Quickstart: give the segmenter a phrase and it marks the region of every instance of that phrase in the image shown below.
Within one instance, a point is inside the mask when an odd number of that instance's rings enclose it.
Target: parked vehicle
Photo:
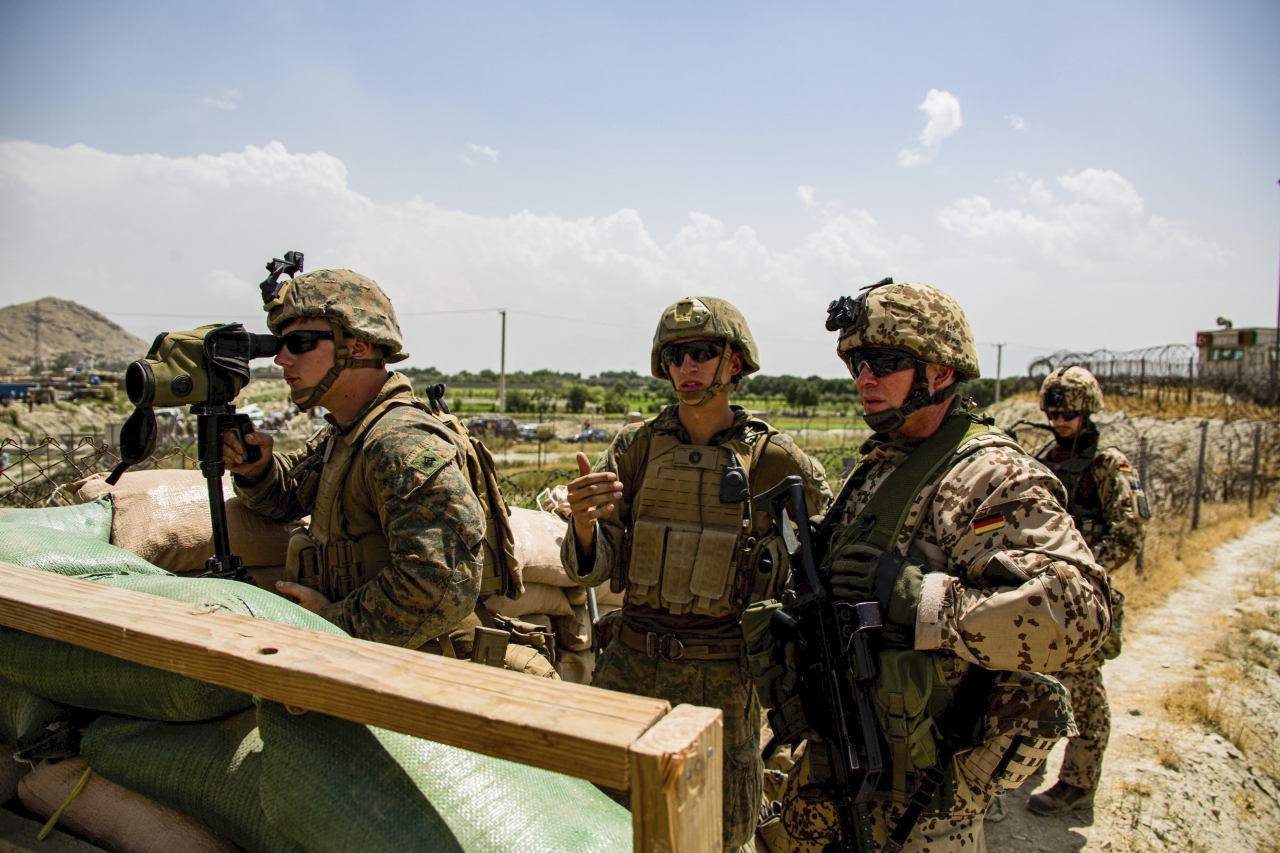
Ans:
[[[511,417],[501,414],[484,414],[470,417],[464,423],[469,432],[479,438],[503,438],[514,439],[519,437],[519,428],[516,423]]]

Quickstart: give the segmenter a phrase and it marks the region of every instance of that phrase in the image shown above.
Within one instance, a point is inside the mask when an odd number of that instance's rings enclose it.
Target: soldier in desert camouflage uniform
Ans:
[[[1067,492],[1067,508],[1101,566],[1111,573],[1139,552],[1150,511],[1138,476],[1123,453],[1115,447],[1099,448],[1099,431],[1089,415],[1105,408],[1102,392],[1094,376],[1082,366],[1055,369],[1043,382],[1039,402],[1054,427],[1056,436],[1035,455],[1062,480]],[[1123,595],[1112,588],[1113,629],[1097,654],[1077,667],[1055,674],[1069,691],[1079,734],[1069,740],[1058,781],[1051,789],[1031,797],[1027,805],[1032,812],[1045,815],[1092,806],[1110,733],[1111,716],[1101,671],[1103,663],[1120,653]]]
[[[863,457],[837,499],[816,548],[833,594],[849,601],[877,601],[886,626],[878,638],[880,673],[875,692],[886,766],[870,808],[877,848],[886,844],[936,756],[951,706],[986,708],[976,732],[955,732],[965,745],[945,769],[944,782],[907,835],[903,849],[917,853],[985,850],[982,819],[991,797],[1018,786],[1041,765],[1055,740],[1074,732],[1064,690],[1048,674],[1092,656],[1109,628],[1108,581],[1064,510],[1060,483],[1007,436],[960,408],[955,385],[980,374],[972,330],[958,303],[932,286],[884,280],[855,298],[833,302],[827,328],[840,331],[838,352],[854,377],[874,434],[862,447]],[[777,816],[761,828],[771,850],[821,851],[839,827],[830,804],[799,799],[799,789],[814,768],[802,760],[793,768]],[[906,511],[903,522],[875,539],[883,523],[863,511],[889,481]],[[915,455],[940,460],[932,472],[909,484],[889,479]],[[889,672],[911,674],[890,681]]]
[[[771,533],[768,512],[750,499],[791,474],[804,478],[811,506],[822,510],[831,497],[822,466],[797,448],[791,439],[729,402],[728,392],[760,366],[756,346],[742,315],[722,298],[684,298],[664,311],[652,344],[651,373],[672,383],[679,402],[649,420],[623,428],[589,474],[584,455],[579,455],[584,475],[568,485],[574,535],[565,537],[561,558],[571,579],[590,587],[610,580],[627,598],[593,674],[594,686],[724,710],[724,844],[728,850],[747,843],[752,836],[761,800],[760,709],[744,663],[740,617],[746,603],[774,596],[786,576],[785,552]]]
[[[469,655],[468,648],[454,648],[453,640],[467,644],[478,618],[474,614],[480,589],[486,522],[468,442],[414,398],[409,379],[384,367],[407,358],[393,307],[376,282],[348,270],[322,270],[300,275],[285,284],[266,305],[269,328],[284,341],[277,358],[295,403],[304,411],[323,404],[328,424],[292,454],[272,454],[272,436],[257,431],[245,439],[263,449],[263,459],[250,465],[241,462],[242,447],[231,432],[224,437],[224,451],[238,494],[249,508],[280,521],[311,515],[310,530],[290,542],[289,581],[277,582],[278,589],[355,637],[413,649]]]

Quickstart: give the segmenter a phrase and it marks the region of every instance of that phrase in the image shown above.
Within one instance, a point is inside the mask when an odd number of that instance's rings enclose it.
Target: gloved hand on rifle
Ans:
[[[883,636],[891,648],[913,648],[917,609],[920,601],[925,568],[910,558],[856,547],[851,552],[835,559],[832,564],[830,581],[832,594],[843,599],[857,602],[874,601],[879,603],[885,627]]]
[[[795,660],[795,642],[781,621],[774,618],[774,612],[782,610],[783,604],[771,599],[758,602],[748,607],[742,616],[742,626],[746,650],[748,670],[752,676],[761,704],[768,710],[781,706],[794,692],[797,675]]]

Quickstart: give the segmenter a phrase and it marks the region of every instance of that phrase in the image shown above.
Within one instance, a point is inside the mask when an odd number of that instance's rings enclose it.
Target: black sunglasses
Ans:
[[[915,367],[917,361],[913,355],[896,350],[864,347],[847,350],[842,356],[855,379],[860,375],[864,366],[869,369],[874,377],[882,378],[898,371]]]
[[[1070,421],[1081,416],[1084,412],[1077,410],[1059,410],[1057,411],[1049,411],[1045,414],[1052,420],[1061,419]]]
[[[661,350],[661,359],[664,366],[669,368],[682,364],[686,355],[692,356],[693,360],[700,363],[719,357],[723,354],[725,345],[723,341],[713,340],[696,340],[672,343],[666,346]]]
[[[318,330],[294,330],[278,337],[284,349],[288,349],[290,353],[297,355],[312,351],[316,348],[320,340],[334,340],[334,335],[332,331]]]

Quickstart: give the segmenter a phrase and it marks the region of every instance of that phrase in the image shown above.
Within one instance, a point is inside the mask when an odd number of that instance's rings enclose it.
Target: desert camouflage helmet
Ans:
[[[290,396],[304,411],[314,406],[328,389],[341,371],[349,367],[380,367],[405,360],[409,355],[401,351],[402,337],[394,309],[386,295],[373,280],[349,270],[321,270],[299,275],[281,284],[263,307],[268,312],[267,325],[278,336],[292,320],[303,319],[326,319],[334,330],[335,364],[320,384],[312,388],[295,389]],[[380,356],[359,360],[350,358],[347,340],[351,338],[368,342],[384,348]]]
[[[739,310],[726,300],[713,297],[687,297],[665,308],[655,333],[651,350],[651,374],[657,378],[670,381],[670,374],[663,366],[661,356],[662,349],[671,342],[685,339],[711,337],[721,339],[736,347],[742,354],[743,368],[732,383],[726,384],[717,382],[687,400],[677,390],[677,395],[684,402],[699,404],[737,384],[737,379],[760,370],[758,350],[745,319]],[[727,348],[721,359],[730,357]]]
[[[911,390],[900,406],[873,413],[864,413],[864,419],[876,432],[891,432],[902,427],[909,415],[927,406],[942,403],[954,393],[954,383],[930,393],[925,365],[931,363],[953,368],[959,383],[976,378],[981,374],[972,329],[962,309],[950,296],[931,286],[917,283],[894,283],[890,277],[866,288],[855,298],[846,296],[830,302],[826,329],[839,332],[837,352],[857,380],[856,351],[863,348],[886,348],[901,351],[915,358],[915,374]]]
[[[843,360],[847,351],[861,347],[879,347],[896,349],[911,353],[923,361],[953,368],[963,382],[978,378],[980,371],[974,336],[964,311],[952,297],[936,288],[925,284],[905,282],[896,284],[887,279],[867,289],[857,298],[844,297],[832,303],[829,309],[828,329],[840,331],[837,349]]]
[[[1085,367],[1071,366],[1059,368],[1048,375],[1043,382],[1040,391],[1040,408],[1045,411],[1080,411],[1086,414],[1101,411],[1105,408],[1103,393],[1095,377]]]

